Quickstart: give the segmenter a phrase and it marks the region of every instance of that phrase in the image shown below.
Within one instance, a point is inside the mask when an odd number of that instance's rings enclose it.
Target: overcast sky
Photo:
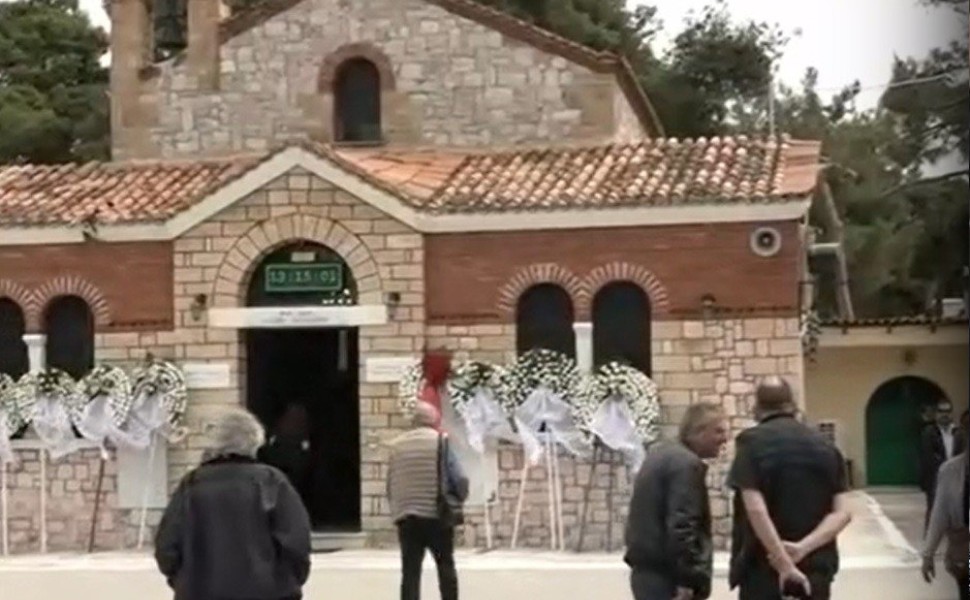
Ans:
[[[779,67],[780,79],[791,86],[799,83],[807,67],[814,66],[820,71],[819,89],[835,91],[857,79],[866,87],[883,85],[890,78],[893,53],[903,56],[924,56],[931,47],[938,46],[948,30],[953,31],[954,21],[949,13],[930,10],[920,5],[917,0],[726,0],[730,10],[738,20],[755,19],[777,24],[784,30],[790,33],[800,30],[800,37],[793,38]],[[682,27],[683,20],[690,10],[699,10],[713,0],[630,0],[632,4],[642,3],[657,6],[666,27],[659,51]],[[100,0],[79,0],[95,22],[107,28],[109,23]],[[865,92],[859,99],[860,107],[874,106],[882,90],[872,89]]]

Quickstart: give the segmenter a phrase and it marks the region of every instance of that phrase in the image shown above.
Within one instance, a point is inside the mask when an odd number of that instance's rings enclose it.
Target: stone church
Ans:
[[[747,426],[753,382],[762,374],[783,373],[801,386],[803,370],[800,318],[806,273],[807,213],[816,189],[820,158],[818,142],[733,137],[687,140],[667,139],[645,92],[624,59],[584,47],[469,0],[269,0],[232,13],[217,0],[189,0],[180,45],[146,0],[111,0],[111,97],[113,162],[100,164],[0,167],[0,371],[16,376],[48,364],[81,376],[99,362],[136,365],[149,354],[181,364],[190,378],[188,436],[159,457],[161,478],[151,499],[153,521],[170,487],[200,459],[212,410],[229,405],[248,406],[272,429],[287,406],[297,402],[307,409],[315,474],[306,495],[320,546],[380,545],[394,540],[385,495],[386,441],[406,424],[397,407],[395,368],[431,347],[482,360],[507,361],[535,346],[549,347],[576,357],[584,368],[622,356],[653,377],[662,390],[665,424],[674,424],[692,401],[717,401],[726,406],[736,430]],[[87,544],[98,452],[86,449],[47,467],[49,549],[81,549]],[[97,547],[131,547],[146,464],[121,455],[108,468]],[[521,450],[509,444],[493,455],[493,481],[470,508],[463,543],[482,545],[487,498],[497,546],[510,541]],[[18,441],[22,463],[11,471],[10,536],[16,551],[35,551],[38,543],[39,453],[28,439]],[[586,548],[620,548],[627,490],[625,469],[619,464],[596,471]],[[564,511],[568,542],[573,541],[591,465],[563,459]],[[520,545],[549,547],[543,484],[531,483]],[[710,483],[719,536],[727,534],[728,505],[722,465],[712,470]]]

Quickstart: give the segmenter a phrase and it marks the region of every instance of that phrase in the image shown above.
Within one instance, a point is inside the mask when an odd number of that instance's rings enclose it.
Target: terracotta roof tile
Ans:
[[[752,140],[741,137],[691,140],[657,139],[634,144],[569,148],[512,150],[492,153],[382,148],[354,149],[308,144],[302,146],[418,209],[432,214],[580,209],[695,204],[765,203],[811,194],[820,160],[818,142]],[[241,157],[195,162],[139,162],[49,166],[28,165],[0,167],[0,226],[74,224],[93,218],[103,224],[161,222],[182,212],[279,152],[260,157]]]
[[[659,139],[632,144],[591,147],[522,150],[492,153],[415,152],[338,150],[336,155],[388,186],[406,190],[420,208],[437,213],[609,207],[752,202],[769,202],[811,193],[815,186],[820,148],[819,142],[755,140],[729,137],[693,140]]]
[[[192,162],[149,162],[72,164],[51,166],[31,165],[0,166],[0,225],[17,225],[76,224],[93,217],[100,223],[139,223],[163,221],[186,209],[248,170],[259,162],[259,158],[238,158],[221,161]]]

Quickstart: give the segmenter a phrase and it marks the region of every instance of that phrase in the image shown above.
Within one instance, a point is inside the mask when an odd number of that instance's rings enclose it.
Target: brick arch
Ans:
[[[580,278],[564,267],[556,263],[540,263],[530,265],[519,270],[499,289],[498,298],[498,308],[505,314],[514,315],[519,298],[526,290],[535,285],[545,283],[552,283],[561,286],[569,295],[573,302],[575,314],[581,314],[581,310],[588,302],[588,293]]]
[[[261,222],[237,239],[220,263],[215,282],[215,297],[211,304],[216,307],[228,308],[245,307],[246,292],[253,273],[265,257],[285,245],[300,241],[314,242],[330,248],[344,260],[352,272],[357,284],[358,300],[361,304],[382,304],[382,284],[378,267],[371,251],[358,237],[338,223],[324,218],[306,215],[286,215]]]
[[[10,280],[0,279],[0,299],[7,298],[17,304],[23,313],[26,331],[30,332],[38,330],[39,326],[39,307],[36,299],[36,295],[26,288]]]
[[[396,89],[396,80],[390,59],[379,47],[367,42],[361,42],[343,45],[325,57],[321,65],[318,77],[318,92],[332,95],[339,67],[347,61],[353,59],[365,59],[375,65],[380,77],[381,91],[392,91]]]
[[[590,299],[594,298],[596,293],[610,283],[621,281],[628,281],[639,285],[647,295],[650,301],[651,312],[655,315],[668,313],[670,306],[669,297],[666,287],[651,271],[639,265],[626,262],[613,262],[595,268],[588,274],[585,280],[586,287],[589,291]]]
[[[109,303],[99,288],[92,283],[78,276],[62,276],[44,283],[37,291],[35,295],[38,322],[42,321],[42,314],[51,301],[59,297],[68,296],[77,296],[86,302],[91,310],[96,328],[108,326],[111,322],[111,312]]]

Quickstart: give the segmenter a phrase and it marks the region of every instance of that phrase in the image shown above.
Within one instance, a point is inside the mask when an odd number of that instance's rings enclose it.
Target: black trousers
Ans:
[[[738,600],[782,600],[781,592],[777,573],[769,566],[753,568],[743,576],[740,586]],[[832,579],[828,576],[809,573],[805,573],[809,580],[811,587],[811,600],[830,600]]]
[[[962,577],[957,579],[957,583],[959,587],[960,600],[970,600],[970,577]]]
[[[932,511],[935,501],[936,486],[934,485],[924,492],[926,497],[926,506],[927,504],[924,523],[924,534],[928,531],[928,527]]]
[[[429,550],[436,563],[441,600],[458,600],[458,580],[454,556],[454,528],[445,525],[438,520],[409,517],[398,523],[398,532],[402,558],[401,600],[419,600],[421,583],[422,569],[425,551]]]
[[[640,569],[634,569],[631,574],[631,587],[634,600],[672,600],[676,591],[676,586],[669,578],[662,574],[652,571]]]

